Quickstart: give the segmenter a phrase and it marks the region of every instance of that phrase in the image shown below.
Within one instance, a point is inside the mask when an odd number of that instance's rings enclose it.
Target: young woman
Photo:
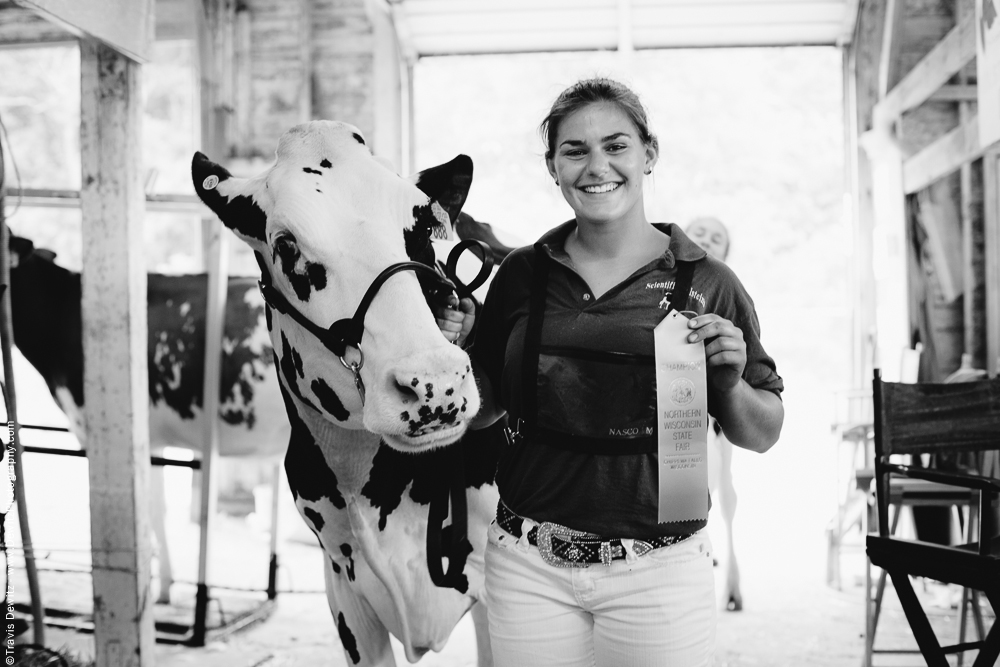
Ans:
[[[499,268],[480,314],[471,351],[484,403],[475,425],[484,426],[507,413],[512,437],[498,464],[497,480],[502,500],[489,536],[485,570],[491,638],[497,666],[710,666],[714,647],[715,617],[711,547],[702,521],[658,523],[658,481],[652,332],[669,308],[693,312],[688,341],[705,341],[709,409],[734,444],[763,453],[777,441],[783,418],[781,379],[760,344],[753,303],[733,273],[685,236],[678,226],[648,223],[643,204],[643,184],[658,160],[658,145],[637,95],[621,84],[604,78],[578,82],[559,95],[541,126],[546,143],[546,165],[576,217],[543,235],[535,245],[514,251]],[[449,339],[463,339],[472,322],[470,303],[440,316],[439,324]]]

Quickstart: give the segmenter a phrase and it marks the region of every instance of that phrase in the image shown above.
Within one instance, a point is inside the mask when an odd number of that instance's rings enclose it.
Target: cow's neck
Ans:
[[[311,408],[300,406],[299,417],[303,421],[331,467],[337,476],[342,492],[353,494],[359,492],[367,480],[372,466],[372,462],[380,444],[380,437],[362,428],[345,428],[332,422]]]

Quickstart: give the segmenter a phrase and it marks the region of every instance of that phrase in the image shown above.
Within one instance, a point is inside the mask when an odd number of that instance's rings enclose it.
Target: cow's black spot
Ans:
[[[338,632],[342,645],[354,664],[360,663],[361,657],[357,645],[356,639],[347,624],[342,612],[338,614]]]
[[[353,138],[359,143],[366,146],[364,138],[359,134],[357,133],[352,133]]]
[[[448,388],[445,393],[446,396],[450,396],[454,394],[454,388]]]
[[[435,491],[449,482],[444,477],[444,471],[448,469],[447,457],[453,454],[446,448],[415,454],[401,452],[391,448],[383,440],[376,453],[369,476],[361,492],[364,497],[368,498],[372,506],[380,509],[379,530],[385,530],[387,518],[399,505],[406,487],[410,485],[409,497],[416,503],[428,504]],[[469,430],[459,443],[450,447],[461,447],[467,488],[477,488],[493,482],[500,450],[505,444],[504,430],[505,420],[501,420],[482,430]]]
[[[404,421],[409,421],[410,417],[408,412],[407,411],[403,411],[400,416],[401,420]]]
[[[284,386],[280,387],[291,429],[289,444],[285,459],[285,469],[290,488],[295,498],[302,497],[306,501],[316,502],[325,497],[338,509],[345,509],[346,503],[339,490],[337,478],[305,423],[300,418],[296,408]]]
[[[404,242],[407,255],[413,260],[433,266],[435,259],[434,249],[431,243],[432,231],[441,225],[431,210],[430,204],[413,207],[414,224],[411,228],[404,230]]]
[[[355,563],[352,554],[352,549],[350,545],[351,544],[343,543],[340,548],[343,555],[348,558],[348,564],[346,570],[349,581],[355,581]]]
[[[341,572],[341,568],[339,564],[331,557],[329,560],[330,560],[331,566],[334,572],[335,573],[339,574]]]
[[[318,291],[324,289],[327,284],[326,268],[322,265],[323,264],[307,262],[306,267],[306,272],[309,280],[313,287]]]
[[[329,168],[332,166],[329,160],[328,160],[324,158],[320,163],[321,168]]]
[[[319,399],[321,407],[330,414],[340,421],[345,421],[349,418],[350,414],[341,401],[333,389],[321,378],[316,378],[311,384],[311,389],[315,396]]]
[[[413,378],[411,381],[411,387],[415,387],[419,384],[419,380],[417,378]]]
[[[318,175],[322,175],[322,172],[313,169],[308,167],[304,167],[302,172],[309,173],[310,173]]]
[[[322,191],[318,188],[317,188],[314,190],[318,193],[322,194]]]
[[[432,399],[434,395],[433,392],[433,384],[431,383],[425,383],[426,397],[428,399]]]
[[[296,295],[301,301],[308,301],[313,288],[320,290],[327,285],[326,270],[322,264],[302,259],[302,269],[299,268],[301,256],[297,248],[293,246],[294,251],[286,251],[279,249],[278,254],[281,259],[281,270],[288,280]]]
[[[314,410],[318,410],[309,400],[302,395],[297,383],[298,377],[304,377],[301,355],[291,346],[283,330],[281,333],[282,349],[278,363],[279,368],[287,383],[292,394],[306,405]]]
[[[325,524],[325,521],[320,513],[308,507],[304,507],[303,513],[312,524],[317,532],[322,531]]]
[[[291,347],[291,355],[295,370],[296,373],[299,377],[304,378],[304,374],[302,358],[298,351],[293,347]]]

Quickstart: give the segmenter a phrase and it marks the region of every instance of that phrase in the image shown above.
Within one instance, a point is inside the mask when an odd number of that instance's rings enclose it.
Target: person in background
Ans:
[[[575,216],[542,236],[534,245],[514,250],[499,267],[478,317],[469,303],[436,314],[444,336],[461,344],[477,319],[470,354],[484,404],[471,426],[484,427],[507,413],[511,436],[501,453],[496,478],[502,500],[488,534],[485,583],[493,654],[497,667],[625,666],[638,667],[709,667],[714,653],[716,613],[711,548],[703,520],[659,523],[655,376],[653,331],[670,309],[693,312],[687,342],[705,342],[709,410],[736,445],[763,453],[777,441],[783,420],[782,381],[761,344],[752,301],[733,272],[688,238],[678,225],[649,223],[643,206],[643,183],[659,159],[659,145],[636,93],[616,81],[600,78],[577,82],[559,95],[541,126],[547,168]]]
[[[726,438],[717,421],[713,420],[709,437],[709,487],[714,499],[718,499],[727,540],[726,568],[723,598],[729,611],[742,611],[743,601],[740,586],[740,575],[733,540],[733,524],[737,503],[737,497],[732,475],[733,445]],[[700,246],[711,256],[723,262],[727,259],[731,244],[731,240],[727,227],[715,217],[699,217],[690,222],[685,231],[689,238]]]

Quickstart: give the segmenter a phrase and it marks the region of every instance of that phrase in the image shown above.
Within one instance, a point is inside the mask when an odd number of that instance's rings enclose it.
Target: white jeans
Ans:
[[[596,563],[586,567],[558,568],[545,563],[534,546],[507,533],[494,522],[490,527],[485,560],[485,578],[492,649],[496,667],[584,667],[711,667],[714,653],[716,617],[711,544],[706,529],[675,545],[655,550],[644,556],[613,561],[611,567]]]

